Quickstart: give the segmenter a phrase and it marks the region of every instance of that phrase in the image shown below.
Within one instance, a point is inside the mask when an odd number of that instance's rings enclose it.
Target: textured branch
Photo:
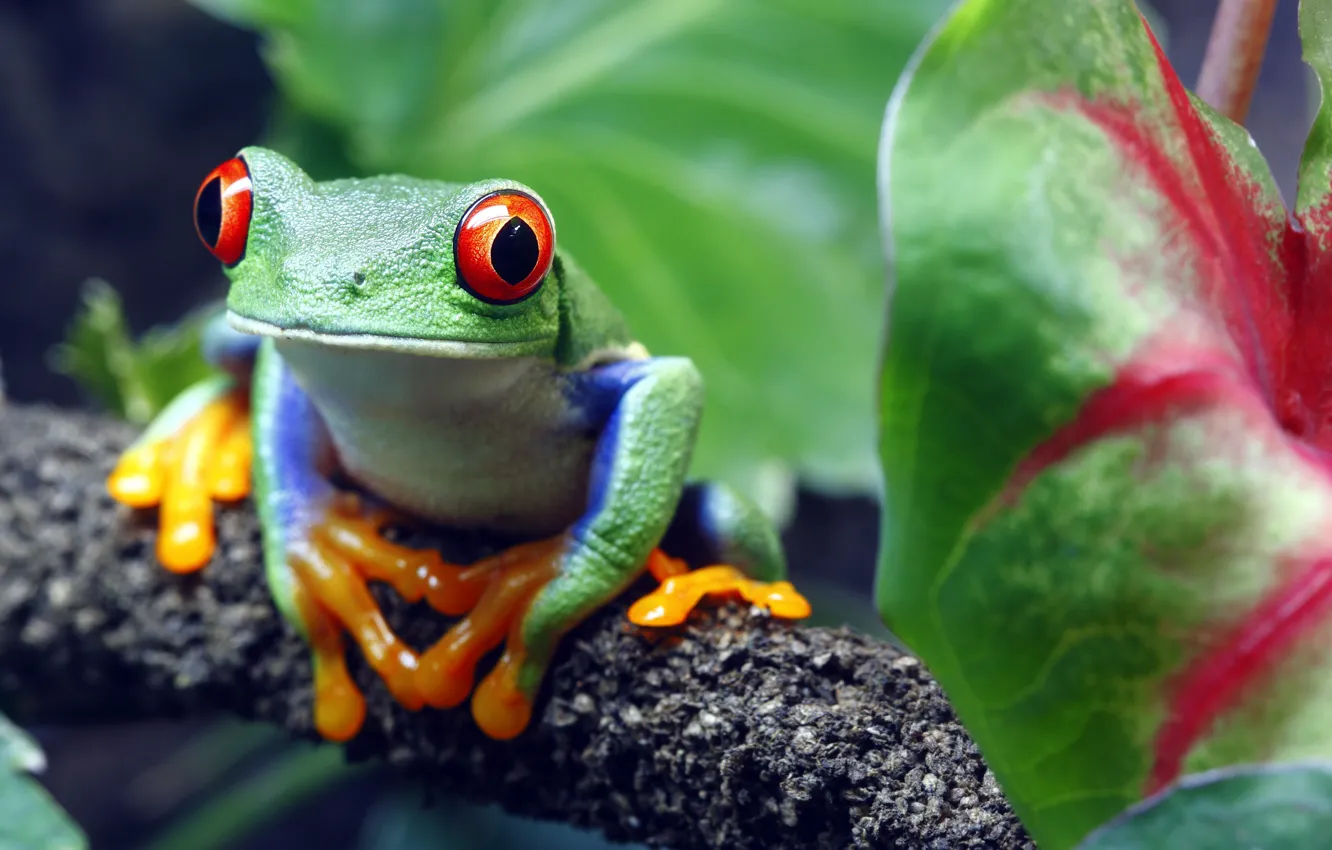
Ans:
[[[938,688],[915,661],[851,631],[792,627],[729,606],[664,639],[649,640],[625,623],[622,610],[604,612],[566,637],[532,728],[512,744],[498,744],[478,735],[466,710],[404,712],[360,666],[371,704],[366,730],[347,747],[352,759],[378,758],[425,776],[432,786],[522,813],[598,829],[613,838],[670,847],[785,848],[829,847],[1014,848],[1031,846]],[[226,710],[310,737],[310,670],[302,644],[275,613],[263,584],[256,522],[248,507],[225,510],[219,518],[220,553],[200,577],[171,577],[152,563],[152,517],[134,518],[110,502],[102,480],[132,430],[102,418],[36,408],[0,408],[0,705],[21,719],[66,722],[142,719]],[[382,596],[396,626],[420,647],[442,632],[440,617]],[[482,543],[454,540],[445,554],[476,556]]]
[[[1221,0],[1213,25],[1196,89],[1198,96],[1222,114],[1241,125],[1245,122],[1258,80],[1275,12],[1276,0]]]

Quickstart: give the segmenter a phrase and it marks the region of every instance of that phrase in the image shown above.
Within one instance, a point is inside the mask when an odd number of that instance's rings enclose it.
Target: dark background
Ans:
[[[120,291],[135,331],[175,319],[193,305],[224,292],[224,278],[194,235],[189,211],[198,181],[216,164],[262,135],[272,90],[253,36],[215,21],[179,0],[0,0],[0,159],[7,172],[0,189],[0,353],[7,396],[18,402],[80,403],[75,384],[47,369],[47,352],[62,336],[85,278],[104,277]],[[199,724],[148,724],[111,729],[41,730],[52,763],[45,782],[88,830],[95,848],[137,848],[164,814],[128,800],[131,782],[201,728]],[[1293,200],[1295,167],[1312,109],[1296,36],[1296,0],[1282,0],[1258,96],[1248,124],[1271,163],[1288,202]],[[787,537],[794,563],[837,565],[855,592],[868,591],[874,556],[876,508],[865,500],[833,500],[805,494]],[[332,793],[293,808],[282,820],[247,839],[246,848],[306,846],[330,849],[353,846],[372,793],[393,780],[381,773],[358,776]],[[1186,83],[1194,80],[1216,4],[1207,0],[1157,0],[1169,26],[1169,51]]]

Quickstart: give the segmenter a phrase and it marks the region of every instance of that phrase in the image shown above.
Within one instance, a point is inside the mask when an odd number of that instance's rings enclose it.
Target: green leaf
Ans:
[[[201,6],[261,27],[281,18],[289,23],[268,29],[265,54],[287,102],[273,143],[321,177],[345,176],[338,164],[350,161],[360,173],[399,171],[456,181],[503,175],[532,184],[552,206],[562,243],[612,296],[650,350],[693,357],[708,382],[707,412],[695,460],[695,473],[722,476],[754,492],[784,466],[832,483],[866,487],[874,480],[872,387],[882,294],[882,263],[877,246],[873,171],[878,127],[892,82],[943,0],[873,3],[856,0],[456,0],[329,0],[298,13],[295,3],[211,0]]]
[[[291,808],[332,787],[368,770],[367,766],[347,766],[344,752],[339,746],[288,746],[260,771],[208,799],[204,804],[173,823],[144,850],[221,850]]]
[[[1137,806],[1088,837],[1077,850],[1138,850],[1174,847],[1207,850],[1324,850],[1332,833],[1332,765],[1302,765],[1250,766],[1218,770],[1198,775]]]
[[[37,744],[24,732],[0,714],[0,850],[81,850],[88,846],[86,838],[79,829],[29,774],[44,770],[45,758]]]
[[[1313,72],[1323,96],[1313,121],[1300,164],[1296,209],[1307,217],[1311,211],[1319,211],[1311,225],[1322,240],[1328,227],[1327,216],[1328,199],[1332,192],[1332,102],[1326,95],[1332,83],[1332,7],[1324,2],[1309,2],[1300,2],[1299,17],[1303,46],[1303,57]]]
[[[198,7],[222,19],[237,25],[264,26],[278,26],[298,23],[309,15],[317,0],[190,0]]]
[[[210,313],[207,309],[190,314],[173,326],[153,328],[137,343],[132,339],[118,294],[106,281],[94,279],[85,283],[82,307],[72,322],[65,341],[52,352],[53,367],[75,379],[85,391],[110,411],[136,423],[147,423],[180,391],[209,374],[210,368],[202,356],[199,345],[202,328]]]
[[[567,824],[548,822],[508,814],[494,806],[482,806],[453,799],[442,800],[428,808],[421,806],[423,790],[415,785],[388,791],[373,804],[367,816],[357,850],[417,850],[424,847],[433,850],[467,850],[478,847],[518,848],[537,847],[547,850],[640,850],[642,845],[614,844],[598,835]]]
[[[1093,827],[1181,774],[1237,763],[1332,756],[1326,652],[1332,596],[1332,356],[1325,246],[1302,202],[1300,223],[1292,225],[1266,165],[1247,134],[1188,95],[1130,0],[963,0],[923,47],[894,94],[884,132],[880,186],[894,284],[881,375],[881,454],[886,488],[877,599],[888,626],[928,663],[1042,850],[1072,847]],[[1306,26],[1325,3],[1305,4],[1307,51],[1327,50],[1322,30]]]

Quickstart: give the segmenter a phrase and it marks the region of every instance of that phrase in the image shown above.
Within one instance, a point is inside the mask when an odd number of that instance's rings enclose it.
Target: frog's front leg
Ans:
[[[535,696],[560,637],[579,622],[621,592],[649,566],[663,579],[675,576],[681,565],[656,550],[679,506],[699,422],[703,394],[701,380],[693,364],[685,358],[659,358],[601,366],[574,379],[571,395],[590,421],[600,426],[589,483],[589,498],[584,514],[564,535],[511,550],[474,567],[491,571],[491,580],[475,609],[422,657],[418,680],[427,701],[437,706],[457,705],[471,689],[475,664],[483,654],[508,639],[501,659],[476,689],[471,706],[476,723],[491,737],[505,739],[518,735],[529,723]],[[744,566],[777,577],[785,569],[771,529],[725,523],[713,543],[734,543],[733,551],[755,555]],[[734,583],[713,582],[706,592],[734,589]],[[754,516],[743,512],[734,516],[747,522]]]
[[[209,561],[215,547],[212,501],[236,501],[249,494],[252,447],[249,428],[249,382],[259,338],[232,331],[219,311],[205,326],[203,334],[204,356],[221,371],[194,384],[170,402],[120,458],[107,483],[111,495],[122,503],[136,508],[160,507],[157,555],[161,564],[177,573],[197,570]]]

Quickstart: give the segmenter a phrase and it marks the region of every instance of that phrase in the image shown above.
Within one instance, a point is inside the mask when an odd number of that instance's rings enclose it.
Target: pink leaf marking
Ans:
[[[1239,702],[1245,689],[1276,666],[1285,652],[1332,610],[1332,557],[1309,561],[1289,585],[1279,588],[1247,615],[1226,639],[1193,660],[1176,684],[1166,720],[1157,732],[1154,761],[1143,795],[1153,794],[1178,777],[1183,761],[1197,740],[1207,733],[1222,714]]]

